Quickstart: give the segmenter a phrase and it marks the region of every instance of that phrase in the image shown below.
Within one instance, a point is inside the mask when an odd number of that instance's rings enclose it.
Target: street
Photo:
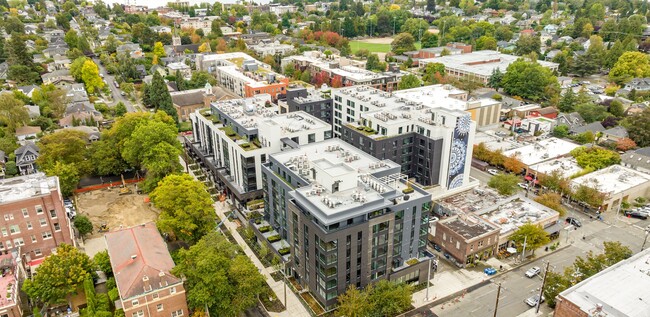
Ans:
[[[104,80],[107,84],[110,90],[112,95],[113,101],[110,105],[112,107],[116,105],[117,103],[121,102],[125,105],[128,112],[136,112],[136,109],[128,99],[121,95],[121,90],[114,85],[115,79],[113,75],[108,74],[106,70],[98,58],[94,58],[93,60],[97,65],[99,69],[100,75],[103,75]]]

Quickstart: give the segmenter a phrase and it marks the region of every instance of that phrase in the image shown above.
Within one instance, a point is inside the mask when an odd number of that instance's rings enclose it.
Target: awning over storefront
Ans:
[[[517,249],[515,248],[509,247],[505,250],[509,253],[513,254],[517,253]]]

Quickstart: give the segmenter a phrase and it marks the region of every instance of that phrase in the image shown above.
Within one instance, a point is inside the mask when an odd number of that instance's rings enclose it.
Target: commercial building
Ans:
[[[189,316],[183,280],[170,273],[175,265],[170,255],[165,242],[156,227],[154,222],[130,228],[106,233],[105,238],[112,269],[119,294],[119,298],[116,302],[116,308],[122,308],[126,316],[151,317],[168,317]]]
[[[433,242],[441,247],[452,259],[458,266],[463,267],[469,264],[489,259],[496,253],[499,237],[500,228],[493,223],[473,214],[461,213],[452,217],[437,221],[431,228],[429,239]]]
[[[0,180],[0,208],[2,209],[3,219],[0,224],[0,228],[3,237],[0,241],[0,253],[8,254],[13,250],[20,250],[20,255],[29,266],[38,264],[62,243],[73,245],[71,224],[66,215],[61,196],[58,177],[48,177],[41,173]]]
[[[556,305],[553,317],[601,317],[612,316],[643,317],[648,316],[650,297],[648,290],[650,286],[650,249],[646,249],[628,259],[619,262],[560,293],[556,298]]]
[[[262,187],[261,164],[267,161],[269,155],[279,152],[283,149],[324,140],[332,137],[331,125],[301,111],[277,115],[275,105],[271,103],[271,95],[259,95],[251,98],[213,102],[208,109],[198,110],[189,116],[193,127],[193,140],[186,143],[193,155],[210,170],[210,179],[217,183],[233,201],[238,209],[243,209],[248,201],[261,198],[263,194]]]
[[[400,79],[404,74],[397,68],[383,72],[374,72],[350,63],[346,59],[338,57],[334,57],[327,58],[321,53],[317,51],[308,51],[300,55],[296,55],[283,58],[281,63],[283,68],[288,65],[293,64],[298,69],[302,71],[309,71],[312,76],[321,75],[325,74],[332,82],[338,82],[343,87],[366,85],[385,91],[391,91],[396,90]]]
[[[420,67],[425,67],[429,63],[442,63],[445,67],[446,75],[460,79],[473,79],[487,85],[492,72],[497,69],[504,73],[509,65],[522,57],[502,53],[490,50],[483,50],[466,54],[450,55],[446,56],[420,60]],[[536,61],[541,65],[553,71],[558,70],[559,64],[545,61]]]
[[[562,157],[568,155],[574,149],[580,147],[577,144],[557,138],[549,138],[537,142],[506,151],[502,154],[506,156],[516,156],[521,162],[525,164],[527,168],[535,169],[537,164],[540,164],[544,162]]]
[[[474,101],[467,101],[467,92],[460,90],[448,85],[433,85],[390,93],[364,86],[333,90],[332,94],[334,101],[334,131],[337,136],[379,159],[387,159],[393,161],[401,166],[401,172],[416,180],[420,184],[431,187],[435,197],[469,185],[469,173],[473,141],[476,125],[467,109],[473,104],[490,104],[495,101],[478,100]],[[493,112],[498,118],[498,108]]]
[[[198,71],[206,71],[215,75],[219,86],[226,88],[241,97],[250,97],[260,94],[268,94],[272,96],[273,100],[277,100],[281,96],[285,95],[289,79],[271,70],[271,67],[242,52],[234,52],[232,53],[201,55],[197,55],[196,60],[196,66]]]
[[[606,196],[601,207],[601,211],[618,211],[620,203],[624,201],[631,202],[640,197],[647,197],[650,193],[650,175],[619,165],[613,165],[608,167],[576,178],[572,180],[572,186],[575,188],[580,185],[588,186],[596,189]]]
[[[300,111],[304,111],[315,117],[320,119],[332,125],[332,120],[333,102],[331,97],[324,92],[302,87],[288,87],[285,101],[279,101],[280,113]]]
[[[262,168],[265,197],[265,215],[273,227],[290,246],[291,259],[287,265],[291,275],[303,287],[312,291],[316,299],[328,310],[336,306],[337,296],[345,292],[348,286],[364,287],[370,283],[383,279],[399,282],[425,283],[430,256],[426,249],[428,218],[431,203],[431,194],[409,183],[406,175],[400,173],[400,166],[389,160],[381,160],[367,154],[339,139],[331,139],[321,142],[308,144],[273,154]]]
[[[295,47],[292,45],[286,44],[282,44],[277,41],[269,43],[261,42],[255,45],[248,46],[253,51],[258,55],[263,57],[266,56],[286,55],[294,51]]]

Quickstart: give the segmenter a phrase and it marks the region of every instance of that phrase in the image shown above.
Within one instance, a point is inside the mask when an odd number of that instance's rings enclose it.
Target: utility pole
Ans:
[[[499,300],[501,287],[501,283],[498,283],[498,288],[497,292],[496,301],[494,312],[494,313],[493,317],[497,317],[497,313]]]
[[[425,300],[426,301],[430,300],[429,299],[429,291],[431,275],[431,271],[432,259],[431,257],[429,260],[428,268],[427,283],[426,293]]]
[[[523,244],[523,248],[521,258],[521,262],[525,261],[524,260],[526,248],[527,236],[524,237],[525,239]]]
[[[542,301],[543,293],[545,285],[548,272],[550,263],[550,261],[549,260],[546,264],[546,266],[543,279],[541,288],[540,290],[539,299],[536,306],[536,314],[539,313],[540,306]]]
[[[643,251],[648,238],[648,236],[650,233],[650,225],[648,225],[645,229],[645,236],[644,241],[641,248],[641,251]]]
[[[284,304],[286,308],[287,306],[287,283],[288,281],[286,277],[286,262],[283,262],[283,269],[282,274],[284,278]]]

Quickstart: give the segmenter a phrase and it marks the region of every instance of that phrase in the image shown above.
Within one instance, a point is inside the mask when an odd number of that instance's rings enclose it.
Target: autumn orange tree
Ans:
[[[561,197],[559,194],[550,192],[551,193],[546,193],[539,196],[535,199],[535,201],[543,205],[559,212],[560,216],[564,216],[566,213],[566,209],[562,206]]]
[[[524,163],[522,163],[514,154],[504,158],[503,164],[504,168],[509,171],[517,174],[521,173],[525,168],[526,167]]]
[[[623,139],[619,139],[616,143],[616,150],[621,151],[627,151],[633,149],[637,147],[637,145],[632,139],[628,138],[621,138]]]

